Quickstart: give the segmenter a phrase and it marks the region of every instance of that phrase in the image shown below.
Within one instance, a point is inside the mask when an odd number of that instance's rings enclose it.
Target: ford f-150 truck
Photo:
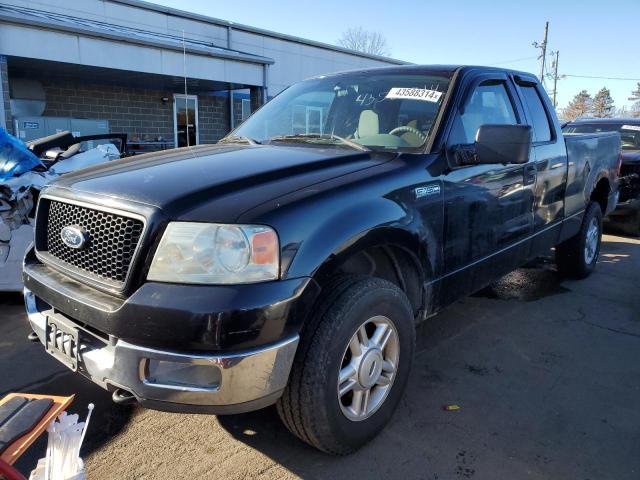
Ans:
[[[619,133],[564,137],[547,96],[534,75],[501,69],[464,66],[406,66],[322,76],[289,86],[216,145],[201,145],[115,161],[61,177],[42,192],[37,208],[34,246],[24,260],[25,299],[33,334],[55,358],[112,392],[114,400],[166,411],[228,414],[259,409],[275,403],[288,430],[318,449],[333,454],[347,454],[371,439],[389,420],[401,399],[412,363],[416,323],[554,247],[559,271],[576,278],[586,277],[596,266],[600,247],[602,218],[616,206],[620,147]]]

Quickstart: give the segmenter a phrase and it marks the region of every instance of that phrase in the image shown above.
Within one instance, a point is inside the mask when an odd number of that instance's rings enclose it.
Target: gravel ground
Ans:
[[[0,296],[0,392],[25,391],[58,394],[78,393],[72,411],[83,412],[88,401],[97,404],[84,454],[89,478],[112,479],[222,478],[227,479],[315,478],[488,479],[639,479],[640,469],[640,240],[607,235],[597,272],[584,282],[562,281],[547,261],[514,272],[479,294],[461,301],[419,327],[417,354],[407,392],[393,420],[380,436],[354,455],[337,459],[320,453],[295,440],[281,425],[273,408],[237,416],[222,417],[170,414],[113,405],[108,394],[88,381],[66,372],[36,344],[25,341],[28,331],[18,296]],[[18,467],[26,474],[44,452],[44,441],[39,442],[20,460]],[[445,412],[442,405],[460,404],[460,411]]]

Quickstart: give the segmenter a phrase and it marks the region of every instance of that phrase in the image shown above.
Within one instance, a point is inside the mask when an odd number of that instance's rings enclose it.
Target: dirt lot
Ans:
[[[58,394],[78,393],[72,411],[83,412],[88,401],[97,404],[85,454],[90,479],[280,478],[525,479],[639,479],[640,469],[640,241],[607,235],[597,272],[584,282],[561,281],[546,262],[511,273],[491,289],[461,301],[419,328],[418,352],[406,396],[388,428],[373,442],[351,457],[331,458],[299,443],[280,424],[274,409],[230,417],[190,416],[119,407],[111,403],[109,395],[85,380],[65,371],[37,345],[24,340],[28,332],[19,297],[0,296],[0,393],[17,390]],[[18,465],[26,473],[45,452],[42,440]],[[454,403],[462,407],[458,412],[443,412],[442,405]]]

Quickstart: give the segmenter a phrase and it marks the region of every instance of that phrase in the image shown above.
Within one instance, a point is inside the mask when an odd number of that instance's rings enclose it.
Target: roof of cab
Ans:
[[[352,70],[330,74],[315,76],[311,78],[323,78],[330,77],[353,74],[381,72],[379,73],[405,73],[424,74],[451,75],[458,71],[467,71],[498,72],[515,75],[520,75],[528,77],[536,77],[532,73],[501,68],[488,66],[460,65],[412,65],[401,65],[378,67]]]

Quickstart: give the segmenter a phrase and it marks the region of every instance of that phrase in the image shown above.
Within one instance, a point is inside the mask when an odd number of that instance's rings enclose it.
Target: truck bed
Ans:
[[[620,160],[620,135],[616,132],[607,132],[605,133],[583,134],[564,134],[568,160],[567,185],[565,208],[565,215],[568,217],[584,209],[586,198],[601,179],[608,178],[611,192],[617,191],[618,173],[618,168]],[[608,214],[616,206],[611,204],[603,214]]]

